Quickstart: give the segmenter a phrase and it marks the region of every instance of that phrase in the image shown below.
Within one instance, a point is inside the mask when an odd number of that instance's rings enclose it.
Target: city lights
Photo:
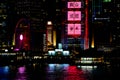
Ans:
[[[80,2],[74,1],[76,2],[68,2],[68,8],[81,8],[81,2]]]
[[[52,23],[53,22],[49,21],[48,20],[47,25],[52,25]]]
[[[80,21],[81,19],[81,11],[68,11],[68,21]]]
[[[120,11],[120,0],[0,0],[0,80],[58,80],[114,80],[119,80],[120,66],[120,55],[119,57],[120,51]]]
[[[81,24],[68,24],[68,35],[74,35],[72,36],[77,35],[81,35]]]
[[[20,40],[23,40],[23,36],[24,35],[20,34]]]

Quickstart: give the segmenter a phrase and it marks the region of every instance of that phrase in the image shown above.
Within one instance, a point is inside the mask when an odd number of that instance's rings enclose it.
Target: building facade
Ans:
[[[89,36],[88,21],[88,0],[67,0],[66,2],[65,0],[65,5],[63,14],[66,14],[65,21],[63,22],[64,24],[62,27],[62,36],[61,41],[63,45],[63,48],[66,49],[70,49],[80,51],[78,50],[82,49],[84,50],[89,48],[89,38],[88,34]]]
[[[119,1],[115,0],[89,0],[90,5],[89,3],[90,8],[89,11],[90,21],[89,19],[90,23],[89,21],[90,27],[90,43],[91,45],[89,46],[94,47],[98,47],[98,48],[102,46],[118,46],[119,44],[119,38],[120,40],[119,35],[120,35],[119,30],[120,32],[119,25],[120,24],[119,21],[120,21],[119,14],[119,3],[120,5]]]
[[[13,28],[13,24],[11,23],[12,21],[11,20],[13,16],[13,15],[10,14],[14,14],[12,9],[10,8],[13,6],[11,6],[9,1],[7,0],[1,0],[0,3],[0,47],[9,47],[12,43],[12,32],[14,31],[11,31],[15,28]]]
[[[45,5],[45,1],[43,0],[44,1],[34,0],[35,1],[31,0],[21,0],[23,1],[19,0],[16,0],[15,5],[15,9],[16,13],[18,16],[18,20],[22,18],[25,18],[29,20],[30,26],[30,46],[32,51],[43,51],[43,44],[44,46],[43,42],[45,41],[43,41],[44,35],[46,32],[46,28],[47,20],[46,22],[47,18],[47,13]]]

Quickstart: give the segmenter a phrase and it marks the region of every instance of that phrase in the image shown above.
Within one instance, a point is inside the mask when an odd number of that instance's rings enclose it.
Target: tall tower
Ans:
[[[66,6],[65,10],[67,10],[63,13],[65,13],[67,17],[66,18],[65,24],[63,29],[65,30],[62,33],[62,38],[63,48],[71,48],[75,50],[76,50],[80,51],[78,50],[82,49],[84,50],[89,48],[89,38],[88,34],[89,36],[88,21],[88,0],[69,0],[66,2]]]
[[[47,45],[48,49],[51,49],[56,48],[56,30],[53,26],[53,25],[52,21],[48,21],[47,24],[47,34],[46,32],[47,36]]]
[[[110,11],[111,13],[111,20],[110,18],[111,28],[110,39],[110,43],[112,43],[112,45],[116,46],[114,47],[119,47],[120,49],[120,1],[118,0],[108,0],[112,2],[106,2],[105,5],[107,4],[112,5],[113,8],[107,7],[112,10]]]
[[[53,37],[52,39],[53,33],[53,25],[51,21],[48,21],[47,24],[47,46],[53,46]]]
[[[119,22],[120,20],[119,15],[120,13],[119,6],[120,8],[119,4],[120,4],[118,0],[91,0],[90,2],[89,0],[90,6],[91,8],[89,9],[90,15],[88,16],[92,17],[90,19],[91,22],[90,22],[91,40],[90,42],[92,47],[94,44],[94,46],[100,48],[98,47],[105,46],[118,46],[120,43],[119,44],[120,37],[118,36],[120,36],[119,32],[120,30],[119,26],[120,22]]]
[[[0,47],[5,47],[9,45],[9,38],[8,34],[9,30],[8,31],[7,17],[8,17],[7,10],[8,4],[7,6],[7,1],[2,1],[4,0],[0,1]]]

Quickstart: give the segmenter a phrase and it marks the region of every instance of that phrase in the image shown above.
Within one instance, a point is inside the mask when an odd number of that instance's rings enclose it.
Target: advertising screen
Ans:
[[[74,35],[74,24],[68,24],[68,28],[67,26],[68,30],[68,35]]]
[[[74,34],[77,35],[81,35],[81,24],[75,24],[75,28],[74,26],[75,31]]]
[[[68,11],[67,18],[68,16],[68,21],[81,21],[81,11]]]
[[[67,26],[68,31],[68,35],[81,35],[81,24],[68,24],[68,28]]]
[[[70,8],[81,8],[81,2],[68,2],[67,7]]]

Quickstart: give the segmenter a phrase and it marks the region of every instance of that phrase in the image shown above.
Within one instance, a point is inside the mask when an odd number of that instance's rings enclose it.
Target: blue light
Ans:
[[[50,55],[54,56],[55,55],[55,51],[48,51],[48,55]]]
[[[54,71],[55,69],[55,64],[48,64],[48,71]]]
[[[4,73],[7,74],[9,73],[9,68],[10,67],[6,66],[4,68]]]
[[[63,51],[63,55],[66,56],[70,55],[69,52],[70,51]]]

